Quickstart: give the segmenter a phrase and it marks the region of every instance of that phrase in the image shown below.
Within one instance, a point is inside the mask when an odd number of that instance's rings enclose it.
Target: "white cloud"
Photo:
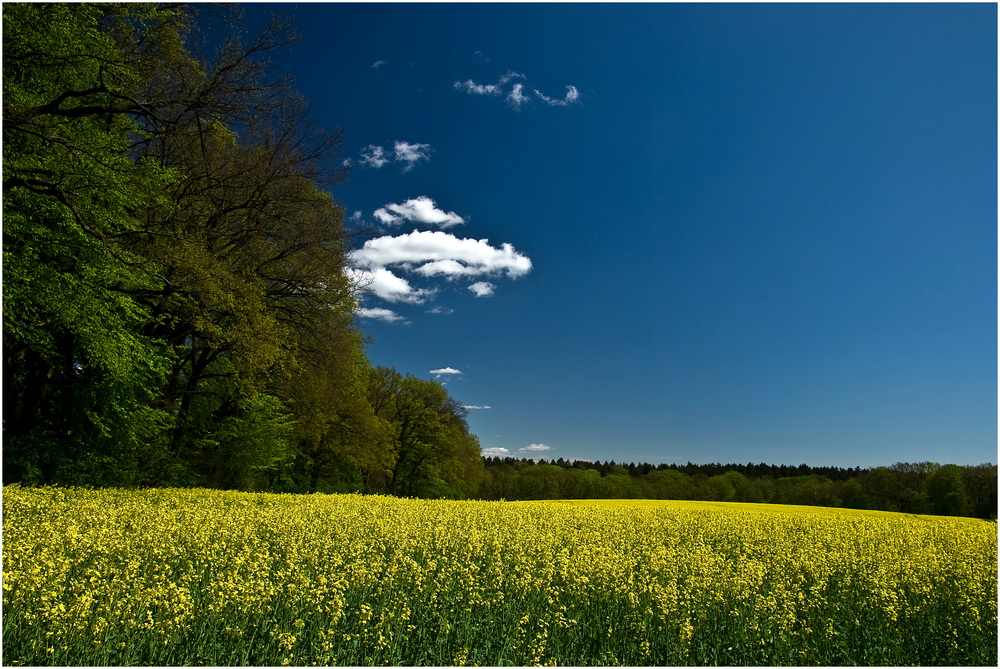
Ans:
[[[542,452],[551,450],[550,446],[543,444],[530,444],[529,446],[519,449],[519,452]]]
[[[508,92],[505,86],[515,78],[526,79],[524,74],[509,71],[495,84],[479,84],[471,79],[461,82],[454,82],[454,89],[462,90],[471,95],[480,95],[497,96],[502,95],[506,92],[505,101],[514,111],[519,111],[522,106],[530,102],[532,98],[524,93],[524,84],[515,82]],[[579,102],[580,96],[578,89],[574,85],[566,86],[566,96],[560,100],[549,97],[537,89],[533,89],[535,96],[550,106],[560,106],[565,107],[571,104]]]
[[[467,410],[485,410],[492,409],[492,407],[488,405],[478,406],[480,405],[464,405],[463,408]]]
[[[433,370],[431,370],[428,372],[437,376],[448,375],[461,375],[462,371],[449,367],[442,368]]]
[[[406,279],[397,276],[383,267],[375,267],[370,269],[349,268],[346,272],[357,289],[373,293],[378,297],[389,302],[400,302],[414,304],[420,304],[435,294],[437,290],[429,289],[415,289]]]
[[[482,449],[482,455],[488,457],[497,457],[509,455],[510,451],[508,449],[500,447],[491,447]]]
[[[518,73],[509,70],[506,74],[501,77],[499,81],[499,85],[503,86],[511,80],[515,78],[519,78],[524,79],[526,78],[524,74]]]
[[[363,166],[378,169],[390,162],[404,163],[402,171],[407,172],[413,169],[420,160],[428,160],[433,149],[429,144],[419,143],[413,143],[396,140],[393,145],[392,154],[383,147],[378,145],[369,145],[360,151],[361,159],[359,163]]]
[[[358,308],[356,312],[360,317],[381,320],[390,323],[397,322],[403,320],[403,317],[388,309],[380,308]]]
[[[403,168],[403,172],[409,171],[421,160],[429,160],[429,155],[431,148],[429,144],[416,143],[412,144],[404,141],[397,141],[394,143],[395,161],[407,163]]]
[[[484,275],[505,273],[510,277],[520,277],[530,272],[532,265],[528,257],[520,253],[509,243],[505,243],[499,248],[490,246],[487,240],[460,239],[448,233],[437,231],[415,231],[395,237],[385,236],[367,241],[362,248],[348,253],[351,262],[361,268],[372,270],[393,265],[400,265],[406,270],[415,271],[426,276],[441,274],[449,277],[469,275]]]
[[[381,66],[389,64],[384,60],[378,60],[370,67],[373,69],[379,69]]]
[[[478,268],[466,266],[455,260],[449,259],[445,259],[426,263],[415,271],[425,276],[444,275],[449,278],[456,278],[460,276],[474,276],[482,273]]]
[[[435,202],[427,196],[422,196],[410,199],[401,204],[388,204],[374,212],[374,216],[387,225],[400,225],[404,220],[420,224],[434,225],[444,229],[465,223],[464,219],[453,212],[445,212],[437,208]]]
[[[488,282],[477,282],[469,285],[469,290],[475,293],[476,297],[485,297],[492,296],[495,290],[495,285]]]
[[[562,100],[553,99],[543,94],[535,88],[534,93],[545,102],[551,106],[568,106],[568,105],[579,101],[579,93],[575,86],[566,86],[567,92],[565,98]]]
[[[484,85],[476,84],[473,80],[469,79],[464,82],[455,82],[454,87],[459,90],[465,90],[468,94],[489,95],[498,95],[502,93],[502,89],[495,85]]]
[[[464,82],[455,82],[454,87],[458,90],[465,90],[468,94],[483,95],[502,95],[504,86],[510,81],[515,78],[525,78],[525,75],[509,71],[501,77],[496,84],[478,84],[471,79],[469,79]]]
[[[530,99],[522,93],[524,84],[516,83],[513,88],[506,98],[507,104],[515,110],[520,110],[521,106]]]
[[[441,306],[437,306],[429,310],[425,313],[434,314],[441,314],[448,315],[454,313],[454,309],[443,307]]]
[[[374,145],[370,145],[361,150],[361,159],[360,163],[365,166],[369,166],[378,169],[385,165],[390,159],[386,157],[384,147]]]

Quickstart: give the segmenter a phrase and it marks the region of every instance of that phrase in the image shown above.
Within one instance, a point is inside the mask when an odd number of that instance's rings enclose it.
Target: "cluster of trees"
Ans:
[[[295,39],[291,26],[275,19],[254,40],[245,40],[237,9],[198,5],[17,3],[3,6],[3,460],[5,481],[98,485],[180,485],[298,491],[338,489],[434,496],[468,496],[482,471],[481,452],[460,408],[439,385],[371,366],[364,353],[364,335],[356,324],[354,290],[343,269],[349,244],[342,211],[328,191],[345,178],[338,132],[326,133],[314,124],[303,99],[269,66],[269,55]]]
[[[798,466],[792,467],[760,464],[652,465],[647,463],[622,465],[613,462],[553,461],[493,457],[488,459],[478,495],[482,499],[505,500],[633,498],[720,501],[791,504],[869,509],[910,513],[997,518],[997,465],[961,466],[928,462],[902,463],[872,469]]]

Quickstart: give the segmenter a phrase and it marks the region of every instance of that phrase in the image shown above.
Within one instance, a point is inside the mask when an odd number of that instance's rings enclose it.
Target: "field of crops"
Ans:
[[[472,665],[900,664],[997,665],[997,529],[985,521],[811,508],[677,502],[449,502],[354,496],[292,496],[193,490],[88,490],[7,486],[3,490],[3,664],[8,665],[314,665]]]

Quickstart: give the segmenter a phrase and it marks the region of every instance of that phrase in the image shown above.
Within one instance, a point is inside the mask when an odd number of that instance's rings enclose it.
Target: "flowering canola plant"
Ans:
[[[278,495],[186,489],[94,490],[8,486],[3,488],[3,662],[7,665],[595,665],[794,665],[895,664],[997,665],[997,525],[979,520],[800,507],[692,502],[453,502],[347,495]]]

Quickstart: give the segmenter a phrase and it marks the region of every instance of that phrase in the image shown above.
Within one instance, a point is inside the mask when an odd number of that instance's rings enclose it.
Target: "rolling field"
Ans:
[[[595,665],[795,665],[892,664],[997,665],[997,525],[977,520],[802,507],[666,501],[458,502],[333,495],[293,496],[194,490],[93,490],[7,486],[3,490],[3,663],[7,665],[328,665]]]

